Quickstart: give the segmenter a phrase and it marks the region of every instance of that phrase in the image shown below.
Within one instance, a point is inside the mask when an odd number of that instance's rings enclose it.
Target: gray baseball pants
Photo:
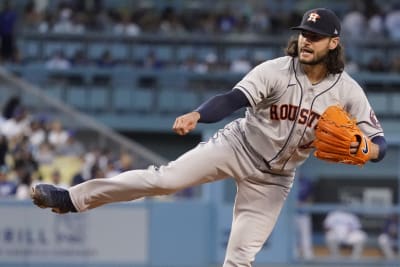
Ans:
[[[223,129],[219,131],[207,142],[199,145],[168,164],[159,168],[152,166],[145,170],[134,170],[125,172],[111,178],[90,180],[70,188],[69,190],[72,201],[77,210],[81,212],[109,203],[134,200],[142,197],[171,194],[185,188],[231,177],[235,177],[237,188],[237,192],[234,206],[232,226],[223,267],[250,267],[257,253],[261,248],[270,234],[275,224],[281,209],[293,183],[293,175],[286,176],[262,172],[255,167],[250,154],[243,148],[237,123],[230,123]]]

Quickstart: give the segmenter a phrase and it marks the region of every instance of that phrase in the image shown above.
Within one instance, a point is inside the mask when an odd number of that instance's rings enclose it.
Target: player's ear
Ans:
[[[340,41],[339,37],[334,37],[330,38],[329,46],[329,50],[334,50],[338,45]]]

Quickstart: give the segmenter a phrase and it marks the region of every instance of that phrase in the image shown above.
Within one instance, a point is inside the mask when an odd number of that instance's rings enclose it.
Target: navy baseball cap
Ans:
[[[318,8],[307,11],[304,15],[301,24],[298,26],[290,28],[293,30],[301,30],[313,32],[321,35],[333,37],[339,36],[341,28],[340,21],[339,19],[333,11],[325,8]]]

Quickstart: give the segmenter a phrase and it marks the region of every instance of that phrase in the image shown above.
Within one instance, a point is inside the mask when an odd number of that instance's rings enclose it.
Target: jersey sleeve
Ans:
[[[234,87],[234,89],[238,89],[242,91],[246,96],[251,106],[254,107],[259,103],[269,96],[273,87],[274,87],[275,79],[273,78],[276,71],[274,67],[272,62],[267,61],[258,65],[252,69],[249,73],[244,76],[242,80],[237,83]]]
[[[354,82],[351,87],[349,91],[348,98],[346,106],[350,115],[356,118],[357,124],[363,132],[366,135],[371,138],[384,135],[381,125],[378,120],[372,107],[369,102],[367,97],[363,90],[358,84]]]

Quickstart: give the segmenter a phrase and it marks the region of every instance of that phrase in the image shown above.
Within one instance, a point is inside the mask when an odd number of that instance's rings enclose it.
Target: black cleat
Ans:
[[[32,188],[31,197],[34,204],[41,208],[51,208],[53,212],[57,213],[62,214],[70,212],[78,212],[72,203],[68,190],[49,184],[39,184]]]

